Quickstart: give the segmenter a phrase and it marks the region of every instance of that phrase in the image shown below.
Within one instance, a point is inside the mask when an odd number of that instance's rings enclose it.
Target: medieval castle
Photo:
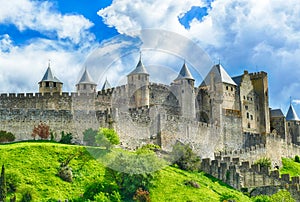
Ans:
[[[214,65],[199,87],[194,85],[194,79],[185,62],[178,75],[170,85],[151,83],[147,69],[140,58],[137,65],[127,76],[127,85],[112,87],[107,80],[100,91],[97,91],[97,85],[92,79],[86,68],[76,87],[77,92],[68,93],[62,91],[63,82],[53,75],[50,65],[39,83],[39,93],[15,94],[0,94],[0,116],[1,130],[9,131],[16,135],[17,140],[31,139],[32,129],[41,122],[48,124],[52,132],[59,135],[61,131],[71,132],[75,138],[76,143],[83,144],[83,131],[89,128],[96,129],[100,127],[112,127],[118,132],[123,147],[133,149],[147,143],[159,144],[164,150],[170,150],[175,142],[189,143],[202,158],[215,158],[219,156],[230,156],[253,161],[262,156],[270,157],[275,163],[280,164],[280,156],[290,156],[300,153],[300,121],[292,105],[291,105],[285,117],[280,109],[270,110],[269,105],[267,72],[251,73],[244,70],[244,74],[236,77],[230,77],[220,63]]]

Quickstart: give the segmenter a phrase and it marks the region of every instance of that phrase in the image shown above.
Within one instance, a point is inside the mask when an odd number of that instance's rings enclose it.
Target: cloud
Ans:
[[[269,80],[270,102],[271,106],[278,106],[282,103],[286,103],[290,96],[297,95],[300,84],[300,68],[298,67],[300,63],[300,58],[296,56],[300,54],[300,4],[292,0],[279,0],[275,2],[271,0],[258,1],[256,0],[233,0],[229,1],[215,0],[208,6],[205,2],[191,0],[181,1],[173,1],[169,0],[165,1],[153,0],[144,1],[140,0],[115,0],[111,5],[99,11],[98,15],[102,17],[104,21],[108,26],[115,27],[119,33],[135,36],[133,30],[152,28],[156,28],[171,31],[187,37],[195,42],[206,51],[215,60],[220,58],[221,62],[228,72],[233,76],[242,73],[245,68],[251,71],[258,71],[262,70],[267,72],[269,76]],[[195,18],[190,20],[189,28],[185,28],[178,20],[194,6],[207,6],[207,15],[202,17],[201,21]]]
[[[81,43],[81,41],[90,41],[94,39],[94,35],[89,32],[88,33],[88,29],[93,26],[93,23],[81,15],[72,15],[74,14],[63,15],[56,11],[53,4],[48,1],[15,0],[6,1],[4,0],[0,0],[1,5],[0,12],[0,24],[13,24],[21,31],[28,29],[37,31],[46,35],[50,37],[56,37],[60,39],[67,39],[71,41],[76,44]]]

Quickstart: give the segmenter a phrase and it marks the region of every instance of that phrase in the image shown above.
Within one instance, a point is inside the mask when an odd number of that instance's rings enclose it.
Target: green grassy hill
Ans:
[[[70,166],[73,170],[74,180],[70,183],[62,180],[56,175],[60,166],[60,162],[64,160],[69,156],[79,150],[85,150],[84,147],[69,145],[55,144],[57,143],[26,142],[28,143],[19,143],[4,145],[0,145],[0,165],[5,164],[8,181],[14,180],[17,187],[17,199],[21,199],[21,193],[25,190],[30,190],[34,195],[34,201],[49,201],[49,199],[60,199],[60,200],[77,198],[81,197],[88,185],[97,180],[104,180],[105,172],[105,167],[93,159],[87,161],[90,157],[88,152],[79,158],[72,159]],[[169,166],[159,172],[150,190],[151,201],[219,201],[222,196],[232,195],[236,200],[246,202],[251,200],[239,192],[227,186],[221,182],[211,177],[206,176],[204,173],[194,173],[188,172]],[[185,180],[192,180],[200,184],[200,189],[185,185]]]

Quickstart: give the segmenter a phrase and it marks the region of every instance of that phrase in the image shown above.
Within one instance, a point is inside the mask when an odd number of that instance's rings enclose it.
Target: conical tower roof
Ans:
[[[299,120],[298,116],[293,107],[291,103],[290,106],[286,116],[286,120],[289,121],[300,121],[300,118]]]
[[[50,63],[49,62],[48,67],[42,79],[39,83],[42,82],[57,82],[62,83],[58,78],[54,76],[50,67]]]
[[[128,76],[138,74],[145,74],[149,75],[147,71],[142,62],[141,57],[140,55],[139,61],[135,69],[129,74],[128,75]]]
[[[111,88],[111,86],[107,79],[107,77],[103,85],[102,90],[106,90]]]
[[[96,84],[91,77],[86,67],[85,70],[82,75],[81,79],[80,79],[78,84],[93,84],[97,85]]]
[[[175,81],[178,80],[185,79],[189,79],[194,80],[194,79],[191,74],[185,62],[184,63],[180,71],[178,76],[175,80]]]
[[[210,84],[211,79],[210,76],[212,73],[215,75],[214,82],[217,83],[225,83],[233,85],[237,85],[228,74],[225,70],[221,64],[217,64],[216,66],[215,64],[207,75],[203,82],[202,82],[200,86],[209,86]]]

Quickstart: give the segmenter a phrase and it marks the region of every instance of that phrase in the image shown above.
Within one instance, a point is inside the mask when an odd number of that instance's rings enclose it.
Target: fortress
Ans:
[[[83,73],[82,77],[76,86],[77,92],[68,93],[62,91],[63,82],[53,75],[50,65],[39,83],[39,93],[15,94],[0,94],[0,117],[1,129],[15,134],[18,140],[32,139],[31,135],[33,128],[42,122],[50,126],[50,130],[59,137],[61,131],[69,132],[73,134],[76,143],[83,144],[83,133],[87,128],[111,127],[115,129],[120,137],[122,147],[134,149],[148,143],[158,144],[165,150],[170,150],[176,141],[191,145],[194,151],[203,158],[221,159],[228,157],[253,162],[259,158],[264,157],[270,157],[274,165],[280,165],[282,156],[293,156],[300,153],[300,121],[292,105],[285,117],[280,109],[269,109],[268,82],[267,72],[249,73],[245,70],[242,75],[235,77],[230,77],[221,64],[215,64],[199,86],[194,85],[195,81],[186,64],[184,63],[178,75],[170,85],[150,83],[150,76],[140,57],[137,65],[127,76],[127,85],[112,87],[106,79],[101,91],[97,91],[97,85],[92,79],[87,69]]]

